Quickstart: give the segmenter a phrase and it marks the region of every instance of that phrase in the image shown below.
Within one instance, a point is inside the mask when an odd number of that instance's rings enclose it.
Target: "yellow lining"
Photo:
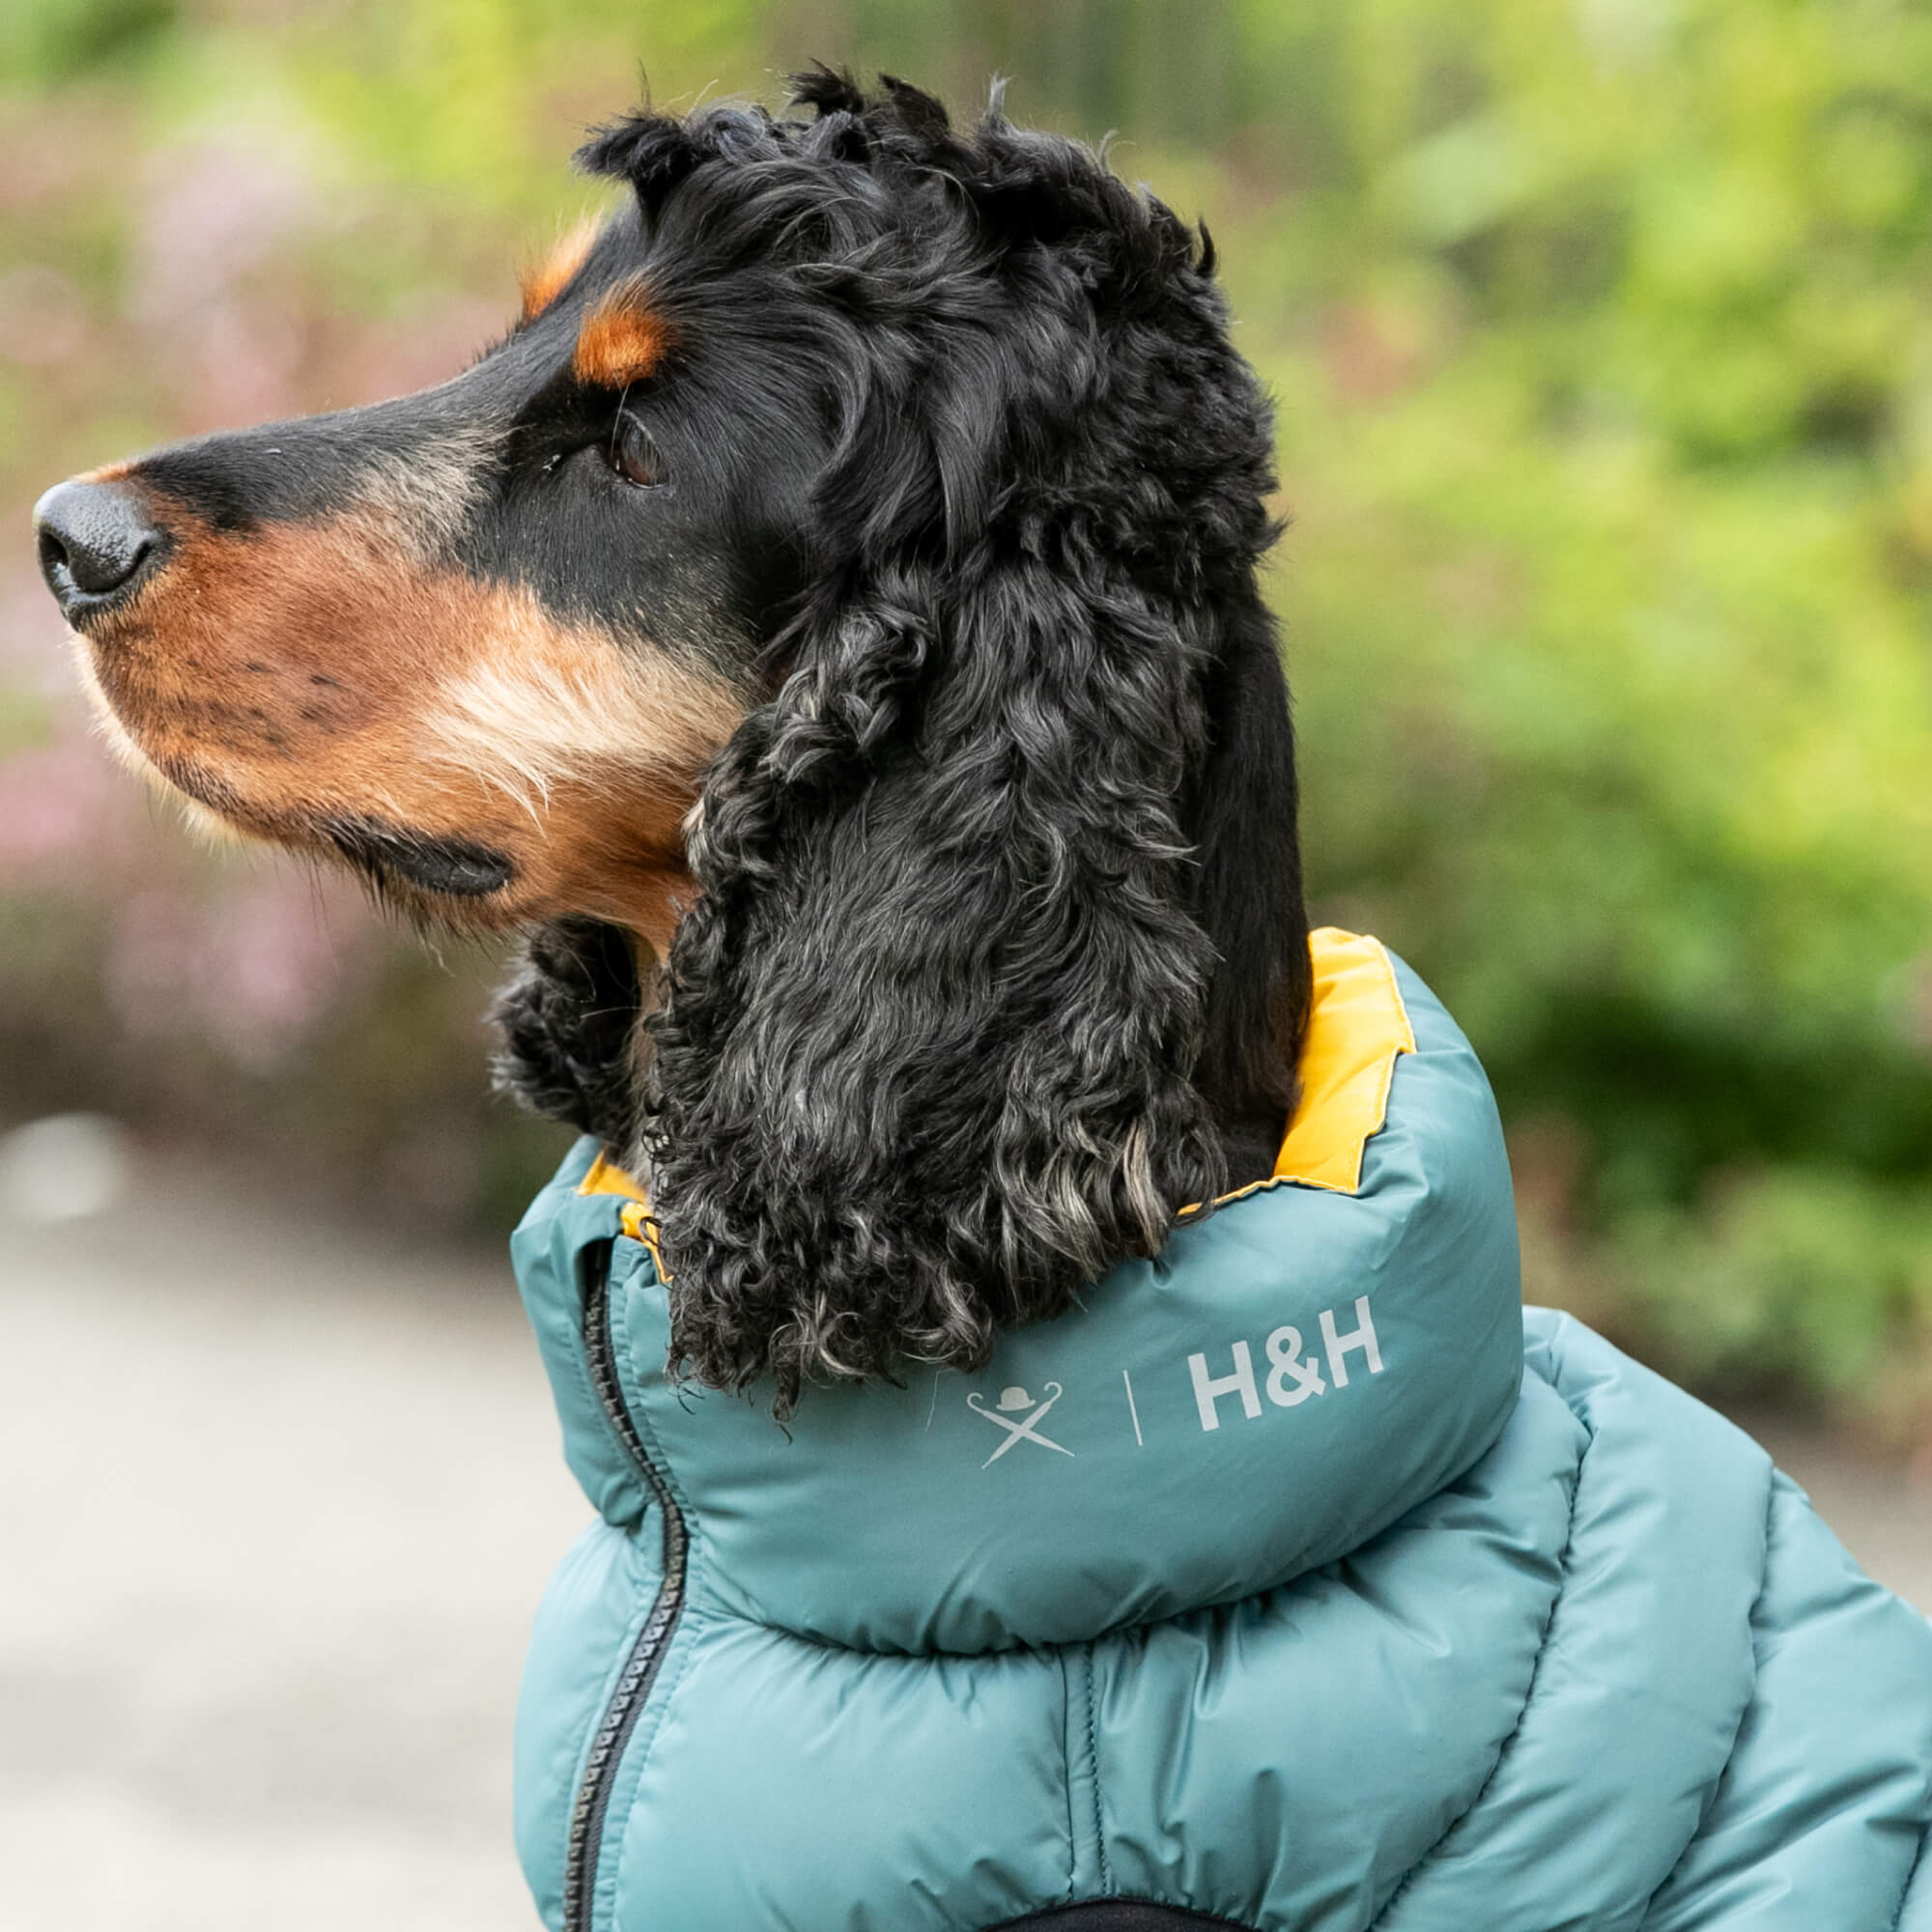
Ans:
[[[1395,1062],[1417,1047],[1389,955],[1377,939],[1322,926],[1310,934],[1314,998],[1299,1065],[1301,1096],[1269,1176],[1216,1199],[1218,1206],[1285,1182],[1348,1193],[1358,1190],[1367,1141],[1384,1125]],[[646,1194],[635,1179],[601,1152],[582,1179],[579,1194],[622,1196],[621,1230],[649,1248],[661,1280],[668,1280]]]
[[[658,1245],[658,1224],[649,1211],[648,1196],[637,1179],[600,1151],[579,1185],[580,1196],[621,1196],[626,1203],[620,1211],[620,1228],[627,1236],[643,1244],[651,1254],[661,1280],[669,1281]]]
[[[582,1180],[577,1191],[582,1196],[617,1195],[634,1202],[644,1203],[648,1198],[638,1181],[600,1151]]]

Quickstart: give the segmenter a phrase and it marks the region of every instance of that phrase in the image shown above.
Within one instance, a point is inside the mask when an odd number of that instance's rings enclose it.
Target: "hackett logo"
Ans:
[[[1262,1387],[1274,1406],[1293,1407],[1333,1388],[1347,1388],[1350,1378],[1348,1356],[1359,1351],[1371,1376],[1382,1374],[1383,1366],[1367,1295],[1354,1300],[1354,1328],[1346,1335],[1339,1332],[1333,1310],[1322,1310],[1319,1319],[1328,1379],[1323,1378],[1321,1360],[1311,1351],[1304,1357],[1302,1337],[1296,1326],[1283,1325],[1270,1332],[1264,1345],[1269,1370],[1264,1383],[1259,1383],[1248,1341],[1237,1340],[1232,1345],[1232,1373],[1211,1377],[1206,1352],[1189,1355],[1188,1364],[1202,1430],[1210,1433],[1220,1428],[1219,1402],[1225,1397],[1236,1396],[1247,1420],[1263,1414]]]
[[[991,1466],[1023,1439],[1070,1458],[1075,1453],[1038,1431],[1037,1425],[1065,1393],[1059,1381],[1046,1382],[1046,1398],[1038,1403],[1021,1386],[1009,1386],[1002,1391],[996,1406],[987,1405],[978,1391],[968,1392],[967,1406],[1007,1433],[981,1466]]]
[[[1293,1408],[1350,1384],[1351,1372],[1377,1377],[1385,1371],[1368,1295],[1353,1300],[1352,1326],[1344,1332],[1333,1309],[1319,1312],[1319,1339],[1305,1347],[1300,1329],[1288,1323],[1274,1328],[1261,1344],[1266,1367],[1258,1367],[1251,1343],[1243,1339],[1230,1344],[1228,1373],[1213,1374],[1206,1350],[1185,1357],[1201,1430],[1211,1434],[1222,1426],[1224,1402],[1232,1397],[1241,1417],[1253,1421],[1264,1414],[1264,1397],[1276,1407]],[[992,1425],[1000,1436],[981,1465],[988,1468],[1024,1443],[1070,1459],[1077,1453],[1040,1428],[1065,1392],[1060,1380],[1046,1380],[1037,1396],[1018,1384],[1005,1386],[991,1402],[979,1390],[966,1392],[966,1406]],[[1148,1447],[1131,1370],[1120,1370],[1122,1405],[1112,1424],[1090,1408],[1082,1424],[1088,1431],[1130,1427],[1136,1448]]]

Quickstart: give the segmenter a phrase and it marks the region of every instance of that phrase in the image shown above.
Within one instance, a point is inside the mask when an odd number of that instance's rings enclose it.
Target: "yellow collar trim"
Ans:
[[[1358,1191],[1366,1143],[1383,1126],[1396,1059],[1416,1050],[1414,1037],[1389,955],[1377,939],[1322,926],[1310,935],[1314,980],[1310,1018],[1299,1065],[1301,1096],[1269,1176],[1217,1199],[1218,1206],[1284,1182],[1346,1193]],[[661,1278],[668,1281],[646,1193],[637,1179],[601,1152],[582,1179],[579,1194],[622,1196],[621,1230],[649,1248]]]
[[[637,1179],[600,1151],[576,1190],[582,1196],[620,1196],[626,1202],[619,1214],[622,1233],[647,1246],[662,1280],[668,1280],[658,1245],[658,1225],[650,1212],[647,1193]]]

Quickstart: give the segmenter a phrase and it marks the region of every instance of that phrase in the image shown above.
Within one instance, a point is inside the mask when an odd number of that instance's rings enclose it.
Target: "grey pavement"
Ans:
[[[521,1647],[548,1571],[588,1514],[562,1467],[547,1392],[500,1258],[410,1247],[224,1193],[204,1176],[145,1171],[110,1210],[55,1228],[0,1220],[0,1928],[13,1932],[526,1932],[536,1923],[510,1849],[508,1752]],[[1773,1429],[1778,1449],[1869,1568],[1923,1606],[1932,1606],[1932,1504],[1895,1470],[1856,1461],[1813,1435]]]
[[[526,1932],[537,1923],[509,1844],[509,1739],[523,1641],[549,1570],[589,1513],[560,1463],[554,1417],[501,1258],[408,1249],[229,1197],[180,1176],[150,1178],[106,1216],[52,1228],[0,1226],[0,1539],[12,1586],[0,1592],[0,1925],[7,1932]]]

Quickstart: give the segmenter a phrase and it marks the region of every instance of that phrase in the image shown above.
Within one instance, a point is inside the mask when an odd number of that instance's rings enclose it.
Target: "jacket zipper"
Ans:
[[[583,1310],[584,1356],[591,1383],[614,1436],[655,1500],[663,1525],[661,1579],[653,1606],[631,1648],[596,1730],[570,1821],[564,1889],[563,1932],[590,1932],[601,1844],[617,1771],[677,1623],[684,1597],[688,1549],[686,1525],[666,1483],[652,1464],[621,1391],[611,1321],[611,1243],[594,1252]]]

